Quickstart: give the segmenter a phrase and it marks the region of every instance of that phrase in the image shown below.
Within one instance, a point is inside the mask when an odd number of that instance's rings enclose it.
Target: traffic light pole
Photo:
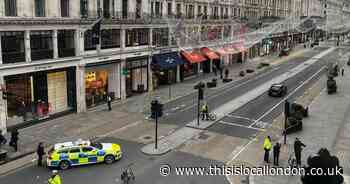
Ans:
[[[155,125],[156,123],[155,132],[155,149],[159,148],[158,147],[158,112],[156,112],[155,115]]]
[[[200,120],[200,97],[199,90],[200,90],[198,87],[198,96],[197,111],[197,125],[199,128]]]

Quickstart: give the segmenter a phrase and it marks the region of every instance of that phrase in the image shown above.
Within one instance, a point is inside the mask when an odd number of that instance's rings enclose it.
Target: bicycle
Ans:
[[[134,183],[135,179],[135,176],[132,170],[131,165],[133,164],[131,164],[127,166],[126,169],[125,168],[121,175],[121,180],[123,183],[124,184],[131,184],[130,182]]]
[[[217,118],[216,114],[214,113],[208,113],[207,120],[211,121],[215,121]],[[203,116],[203,115],[202,111],[200,115]]]

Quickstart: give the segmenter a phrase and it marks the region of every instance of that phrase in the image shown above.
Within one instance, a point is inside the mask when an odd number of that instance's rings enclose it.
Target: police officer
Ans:
[[[38,166],[42,166],[42,160],[44,153],[45,155],[44,147],[42,142],[41,141],[38,145],[37,150],[38,162]]]
[[[264,161],[267,163],[269,163],[269,151],[270,151],[272,147],[271,140],[270,136],[267,136],[264,140],[263,147],[265,152],[264,155]]]
[[[52,172],[52,176],[49,178],[48,183],[49,184],[61,184],[61,179],[59,175],[58,176],[58,171],[57,170],[53,170]]]
[[[202,114],[202,120],[206,119],[207,121],[209,118],[209,113],[208,115],[209,111],[208,106],[205,102],[202,106],[201,110]]]
[[[296,138],[294,144],[294,150],[297,163],[298,166],[301,166],[301,155],[302,147],[306,147],[306,145],[301,142],[298,138]]]

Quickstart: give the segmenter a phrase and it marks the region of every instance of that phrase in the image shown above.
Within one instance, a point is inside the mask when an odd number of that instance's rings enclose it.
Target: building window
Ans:
[[[125,20],[128,16],[128,0],[122,0],[122,16]]]
[[[138,19],[142,17],[142,1],[140,0],[136,0],[136,18]]]
[[[48,59],[52,59],[53,57],[53,48],[52,35],[52,31],[32,31],[30,34],[30,38],[31,54],[31,58],[34,62],[34,60]]]
[[[35,16],[38,17],[44,17],[45,15],[45,0],[35,0]]]
[[[130,47],[131,46],[135,46],[148,45],[149,39],[149,29],[129,29],[131,30],[126,30],[126,46]]]
[[[208,13],[207,6],[204,6],[204,15],[203,19],[207,19]]]
[[[58,44],[58,53],[59,57],[70,57],[75,56],[75,51],[74,40],[75,42],[74,35],[74,31],[72,30],[59,30],[57,34]]]
[[[3,63],[4,64],[20,62],[24,62],[25,60],[25,56],[24,37],[24,32],[17,31],[13,31],[11,32],[1,32],[2,57]]]
[[[155,2],[154,6],[155,4],[155,16],[158,17],[162,17],[162,9],[163,11],[162,6],[163,5],[162,2],[157,2],[159,1]]]
[[[110,18],[110,14],[111,16],[110,11],[111,11],[110,6],[110,0],[103,0],[103,14],[104,18]]]
[[[152,31],[153,36],[152,37],[153,41],[152,39],[152,45],[155,45],[157,47],[161,47],[168,46],[169,38],[169,32],[167,28],[157,28]]]
[[[182,12],[181,4],[176,4],[176,17],[179,18],[180,18],[182,13],[181,10]]]
[[[16,0],[5,0],[5,16],[17,16]]]
[[[167,7],[167,12],[168,16],[171,16],[172,14],[172,3],[170,2],[168,2]]]
[[[88,0],[80,0],[80,9],[81,17],[85,18],[88,17]]]
[[[96,50],[96,44],[94,44],[93,39],[93,31],[91,30],[87,30],[84,34],[84,49],[85,51],[92,50]]]
[[[120,30],[118,29],[106,29],[101,31],[101,49],[115,48],[119,48],[120,46]]]
[[[201,16],[202,14],[202,6],[199,5],[198,8],[197,12],[197,16]]]
[[[69,17],[69,0],[61,0],[61,17]]]

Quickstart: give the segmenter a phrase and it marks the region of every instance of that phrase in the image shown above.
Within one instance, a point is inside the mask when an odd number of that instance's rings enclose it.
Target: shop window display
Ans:
[[[107,97],[108,83],[108,72],[103,70],[99,71],[97,71],[87,72],[85,76],[86,86],[86,102],[88,107],[90,107],[98,105],[106,102]]]

